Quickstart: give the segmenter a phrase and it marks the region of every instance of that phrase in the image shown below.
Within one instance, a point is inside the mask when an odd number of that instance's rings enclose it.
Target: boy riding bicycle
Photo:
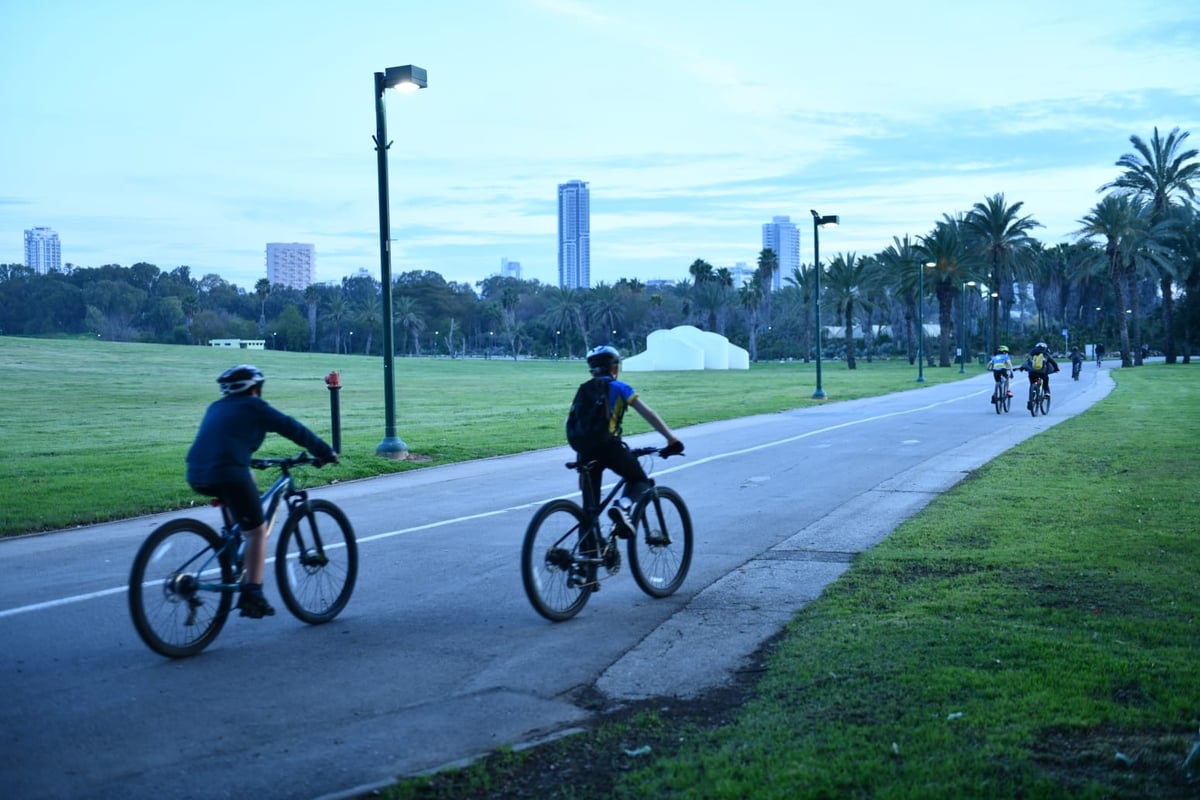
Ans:
[[[1045,396],[1050,397],[1050,390],[1049,375],[1059,370],[1058,364],[1049,353],[1048,346],[1045,342],[1038,342],[1028,355],[1026,361],[1019,369],[1028,373],[1031,387],[1038,379],[1041,379]],[[1027,401],[1027,409],[1031,407],[1032,403]]]
[[[995,383],[999,386],[1005,377],[1011,379],[1013,372],[1013,365],[1008,347],[1004,345],[1000,345],[989,361],[987,369],[991,371],[993,375]],[[1007,396],[1012,397],[1011,389],[1007,389]]]
[[[601,442],[578,453],[581,459],[596,460],[602,468],[592,470],[587,474],[592,483],[592,497],[600,497],[603,469],[609,469],[627,481],[622,497],[611,505],[608,512],[618,534],[625,538],[633,538],[634,529],[629,517],[629,509],[650,487],[649,479],[637,458],[633,456],[621,438],[623,417],[627,409],[632,407],[657,431],[667,439],[668,446],[663,452],[664,456],[683,453],[683,444],[657,413],[641,400],[636,391],[629,385],[617,379],[620,360],[619,352],[611,346],[599,346],[591,350],[586,357],[589,370],[594,377],[607,379],[608,385],[608,434]]]
[[[267,404],[261,397],[265,375],[254,366],[242,364],[226,370],[217,379],[223,397],[209,405],[187,457],[187,482],[198,493],[218,498],[241,528],[245,542],[245,579],[237,605],[242,616],[258,619],[276,613],[265,598],[262,590],[267,544],[264,515],[256,482],[251,469],[251,456],[262,444],[268,431],[278,433],[309,451],[317,460],[314,464],[338,463],[338,456],[328,444],[301,423]]]

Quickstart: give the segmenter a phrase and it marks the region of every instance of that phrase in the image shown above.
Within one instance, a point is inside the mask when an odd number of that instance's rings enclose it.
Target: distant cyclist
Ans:
[[[1050,388],[1049,375],[1059,370],[1058,364],[1049,353],[1048,346],[1045,342],[1038,342],[1028,355],[1025,362],[1019,369],[1028,373],[1031,387],[1036,380],[1040,379],[1044,388],[1044,393],[1048,398],[1050,395]],[[1031,407],[1031,403],[1027,403],[1027,409]]]
[[[1004,376],[1006,376],[1011,379],[1014,369],[1008,346],[1000,345],[995,352],[988,363],[987,369],[991,371],[996,384],[1000,384]],[[1007,391],[1007,396],[1012,397],[1013,395],[1011,388]]]
[[[1094,349],[1096,360],[1097,366],[1101,365],[1102,360],[1106,353],[1106,347],[1102,344],[1097,344]]]
[[[1083,360],[1083,356],[1077,345],[1071,349],[1070,358],[1072,365],[1072,375],[1073,379],[1078,380]]]

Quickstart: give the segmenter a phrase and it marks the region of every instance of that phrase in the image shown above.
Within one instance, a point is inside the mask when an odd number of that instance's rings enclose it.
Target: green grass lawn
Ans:
[[[397,471],[564,445],[563,422],[576,386],[588,376],[581,361],[398,359],[396,369],[396,431],[417,459],[393,463],[374,454],[385,433],[381,358],[70,340],[0,337],[0,373],[8,376],[10,389],[0,425],[0,478],[10,489],[0,509],[0,535],[61,528],[182,508],[199,499],[184,482],[184,457],[206,405],[217,398],[216,375],[241,360],[257,364],[267,375],[264,398],[330,440],[330,395],[323,376],[339,371],[343,464],[303,475],[311,483],[362,478]],[[811,405],[816,371],[812,363],[755,364],[749,371],[705,371],[627,374],[626,378],[674,427]],[[826,361],[822,381],[829,402],[916,388],[917,369],[903,361],[865,363],[852,372],[841,362]],[[272,435],[260,455],[288,455],[297,449],[288,441]],[[924,370],[927,385],[961,378],[956,368]],[[627,433],[650,430],[639,417],[630,415]]]

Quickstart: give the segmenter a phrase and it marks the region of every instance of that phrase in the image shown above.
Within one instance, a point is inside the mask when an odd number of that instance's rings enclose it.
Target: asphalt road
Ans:
[[[655,479],[678,490],[689,504],[696,531],[696,555],[688,579],[677,595],[658,601],[641,594],[626,570],[607,580],[578,618],[558,625],[545,621],[529,607],[520,582],[519,553],[525,526],[538,504],[573,492],[565,448],[412,472],[317,490],[346,509],[359,537],[361,566],[355,595],[340,618],[315,628],[291,618],[267,583],[280,615],[260,622],[233,617],[217,641],[199,657],[175,662],[155,655],[140,642],[129,619],[125,585],[137,545],[170,514],[0,542],[0,680],[0,794],[13,800],[48,798],[316,798],[343,795],[503,746],[525,742],[586,723],[598,692],[610,706],[645,697],[693,695],[725,682],[756,648],[849,567],[852,559],[969,472],[1025,438],[1081,412],[1111,391],[1109,372],[1089,364],[1077,384],[1064,372],[1054,378],[1054,407],[1048,417],[1032,418],[1018,401],[1007,416],[991,411],[988,375],[883,397],[704,425],[681,431],[688,456],[655,463]],[[216,525],[216,511],[205,507],[193,514]]]

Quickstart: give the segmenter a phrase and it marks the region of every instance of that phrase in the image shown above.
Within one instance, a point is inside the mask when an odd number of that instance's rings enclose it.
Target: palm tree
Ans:
[[[989,268],[988,286],[993,294],[990,306],[991,336],[989,351],[994,352],[999,340],[999,307],[1001,302],[1005,302],[1007,328],[1007,310],[1012,305],[1014,272],[1021,257],[1036,241],[1030,236],[1031,229],[1043,226],[1031,216],[1019,216],[1023,201],[1008,205],[1003,194],[998,192],[981,203],[976,203],[962,221],[969,238]]]
[[[892,285],[897,296],[901,298],[904,310],[905,334],[905,351],[910,365],[914,363],[918,349],[914,345],[914,331],[921,316],[919,310],[924,301],[924,297],[918,297],[918,288],[922,282],[918,280],[918,269],[924,269],[923,264],[927,257],[916,243],[906,234],[903,239],[893,236],[893,243],[876,256],[882,270],[892,278],[887,282]],[[915,335],[925,335],[922,330]]]
[[[846,364],[849,370],[856,370],[855,343],[853,333],[855,315],[857,308],[865,304],[865,285],[868,281],[871,259],[867,257],[859,257],[854,253],[837,255],[832,261],[827,271],[825,284],[828,296],[838,311],[845,329]]]
[[[568,333],[573,327],[581,337],[585,354],[590,349],[587,326],[584,321],[583,299],[582,290],[560,287],[551,287],[547,293],[548,306],[545,313],[548,326]],[[568,343],[568,354],[571,349]],[[570,342],[569,335],[566,341]]]
[[[1090,213],[1080,220],[1083,226],[1076,234],[1082,238],[1104,237],[1105,268],[1120,303],[1116,316],[1118,320],[1122,367],[1132,367],[1128,318],[1124,312],[1129,306],[1129,286],[1125,272],[1125,262],[1121,249],[1122,240],[1131,236],[1138,222],[1142,208],[1141,201],[1127,194],[1110,194],[1101,200]]]
[[[759,322],[759,314],[763,300],[762,284],[756,280],[752,280],[745,283],[738,291],[739,304],[748,316],[749,345],[748,350],[750,360],[757,362],[757,333]]]
[[[919,251],[923,255],[917,268],[926,269],[926,263],[932,262],[935,266],[925,273],[925,285],[932,283],[937,300],[939,316],[939,367],[952,367],[951,350],[951,335],[954,330],[953,306],[956,300],[961,301],[962,281],[970,280],[965,266],[966,254],[962,238],[961,223],[959,219],[947,216],[935,224],[934,230],[930,234],[920,237]],[[958,332],[957,341],[963,341],[962,332]]]
[[[310,284],[305,289],[303,294],[307,307],[307,316],[309,328],[309,352],[316,352],[317,328],[317,315],[320,298],[320,292],[319,287],[315,284]]]
[[[1149,145],[1136,135],[1129,137],[1136,151],[1122,155],[1115,165],[1125,170],[1117,179],[1100,187],[1100,192],[1112,189],[1137,195],[1149,203],[1151,225],[1157,225],[1167,221],[1173,198],[1180,195],[1195,200],[1195,189],[1190,183],[1200,175],[1200,163],[1194,160],[1200,152],[1196,148],[1180,152],[1188,132],[1180,134],[1178,128],[1172,129],[1165,140],[1161,139],[1156,125]],[[1176,363],[1173,318],[1173,277],[1168,273],[1161,277],[1160,289],[1162,296],[1165,334],[1164,349],[1167,363]]]
[[[266,327],[265,308],[265,303],[267,298],[271,292],[271,285],[269,279],[263,278],[257,281],[255,285],[255,292],[260,301],[260,308],[259,329],[260,333],[265,331]]]
[[[381,328],[382,318],[382,305],[379,295],[371,294],[364,297],[357,310],[357,324],[366,331],[365,344],[363,351],[365,355],[370,355],[373,339],[373,335],[377,328]]]
[[[401,294],[396,296],[393,303],[393,324],[398,326],[401,334],[400,351],[406,354],[408,338],[411,334],[414,344],[414,355],[420,355],[420,335],[425,329],[425,323],[419,312],[415,299],[408,295]]]
[[[815,269],[806,269],[802,266],[793,269],[792,274],[785,279],[795,289],[798,301],[801,331],[801,350],[804,363],[808,363],[811,357],[813,322],[813,298],[815,291]]]
[[[601,341],[611,342],[615,337],[616,332],[623,326],[626,301],[613,286],[602,283],[591,290],[591,295],[584,305],[587,318],[599,327]]]
[[[343,292],[339,291],[330,297],[323,317],[334,325],[335,352],[341,353],[341,336],[343,324],[350,319],[351,313],[349,301]]]

